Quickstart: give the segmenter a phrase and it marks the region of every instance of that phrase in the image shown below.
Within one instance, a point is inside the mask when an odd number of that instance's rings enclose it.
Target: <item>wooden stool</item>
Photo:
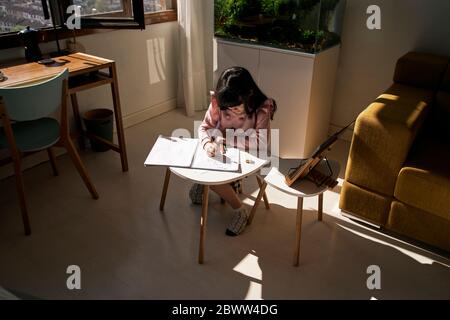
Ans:
[[[293,263],[295,267],[299,267],[300,248],[304,198],[318,196],[318,220],[323,221],[323,194],[328,188],[328,186],[318,186],[314,183],[308,180],[304,180],[298,181],[290,187],[285,183],[285,175],[279,172],[279,168],[273,168],[264,180],[261,186],[259,194],[251,211],[248,223],[250,225],[252,222],[259,204],[265,193],[265,189],[269,185],[283,192],[298,198],[297,210],[296,233],[296,243],[294,252]],[[337,180],[340,172],[340,167],[337,161],[328,161],[329,165],[327,163],[325,159],[317,166],[316,170],[326,175],[331,175],[332,180]]]

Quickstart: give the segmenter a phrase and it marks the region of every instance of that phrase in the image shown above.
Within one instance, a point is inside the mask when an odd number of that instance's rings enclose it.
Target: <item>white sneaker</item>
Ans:
[[[226,231],[226,235],[234,237],[239,235],[244,231],[248,221],[249,217],[249,216],[248,212],[246,208],[242,207],[236,211],[233,217],[231,222]]]

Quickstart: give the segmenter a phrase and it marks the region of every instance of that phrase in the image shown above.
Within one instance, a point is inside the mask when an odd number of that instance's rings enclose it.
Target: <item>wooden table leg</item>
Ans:
[[[203,189],[202,210],[202,212],[200,234],[199,254],[198,261],[199,265],[204,263],[204,246],[206,229],[207,219],[208,208],[209,190],[209,186],[205,185]]]
[[[298,200],[297,208],[296,229],[296,245],[294,255],[294,264],[293,262],[294,267],[298,267],[299,265],[300,249],[301,240],[302,226],[303,206],[303,198],[299,197]]]
[[[112,96],[113,96],[114,112],[115,117],[119,148],[120,148],[120,152],[122,168],[123,172],[127,172],[129,170],[128,165],[128,160],[127,156],[123,125],[121,109],[120,99],[118,87],[118,82],[116,68],[115,63],[109,69],[110,74],[114,80],[111,84]]]
[[[56,159],[54,151],[51,147],[47,149],[47,151],[49,158],[53,173],[54,176],[58,176],[59,174],[56,163]]]
[[[264,192],[263,197],[265,205],[266,210],[270,210],[270,203],[269,203],[267,195],[265,191]],[[256,177],[258,182],[259,187],[261,188],[263,184],[262,178],[257,175]]]
[[[265,194],[265,190],[267,187],[267,183],[264,181],[261,186],[260,189],[259,193],[256,199],[253,207],[250,213],[250,215],[247,224],[248,226],[251,225],[254,218],[254,216],[261,200],[262,199],[264,194]]]
[[[162,193],[161,197],[160,206],[160,211],[163,211],[164,209],[166,197],[170,180],[171,173],[170,168],[167,168],[165,176],[164,184]]]
[[[318,206],[318,219],[319,221],[323,221],[323,201],[324,197],[323,193],[319,195]]]
[[[76,93],[74,93],[70,95],[72,108],[76,127],[79,134],[78,140],[78,144],[80,149],[83,150],[86,148],[84,135],[83,133],[83,129],[81,117],[79,111],[79,106],[77,98]]]

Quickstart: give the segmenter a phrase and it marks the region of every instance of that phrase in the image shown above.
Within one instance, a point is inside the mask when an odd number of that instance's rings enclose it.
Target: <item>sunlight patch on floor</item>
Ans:
[[[248,290],[246,294],[245,300],[262,300],[262,284],[259,282],[262,282],[262,271],[259,265],[258,260],[259,258],[255,254],[255,250],[249,254],[236,265],[233,270],[245,276],[250,278],[249,286]]]
[[[351,229],[340,224],[336,224],[340,227],[356,235],[371,241],[390,247],[406,255],[420,263],[426,265],[431,265],[434,263],[438,263],[449,268],[450,268],[450,266],[438,261],[432,259],[425,256],[400,247],[382,240],[375,238],[357,231]]]
[[[262,295],[262,285],[258,283],[251,281],[249,287],[248,291],[244,300],[263,300]]]
[[[259,258],[253,253],[249,254],[236,265],[233,269],[233,270],[246,276],[252,278],[256,280],[262,281],[262,271],[259,265],[258,260]]]

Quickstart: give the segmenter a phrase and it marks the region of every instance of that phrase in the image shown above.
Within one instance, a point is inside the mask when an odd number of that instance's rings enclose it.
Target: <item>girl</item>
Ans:
[[[236,130],[241,129],[245,132],[252,129],[256,136],[257,147],[261,150],[269,150],[270,123],[277,108],[275,101],[269,98],[258,88],[249,71],[241,67],[233,67],[224,71],[218,81],[216,91],[212,93],[211,104],[199,129],[199,137],[205,151],[209,156],[213,157],[218,153],[223,151],[227,130]],[[227,229],[226,234],[230,236],[236,236],[244,231],[248,218],[248,212],[243,206],[232,186],[228,185],[214,186],[210,188],[231,205],[235,212],[231,223]],[[194,185],[190,192],[190,198],[194,204],[201,204],[202,186]],[[248,151],[250,143],[250,137],[243,139],[238,139],[236,147]],[[221,134],[217,136],[217,129]]]

